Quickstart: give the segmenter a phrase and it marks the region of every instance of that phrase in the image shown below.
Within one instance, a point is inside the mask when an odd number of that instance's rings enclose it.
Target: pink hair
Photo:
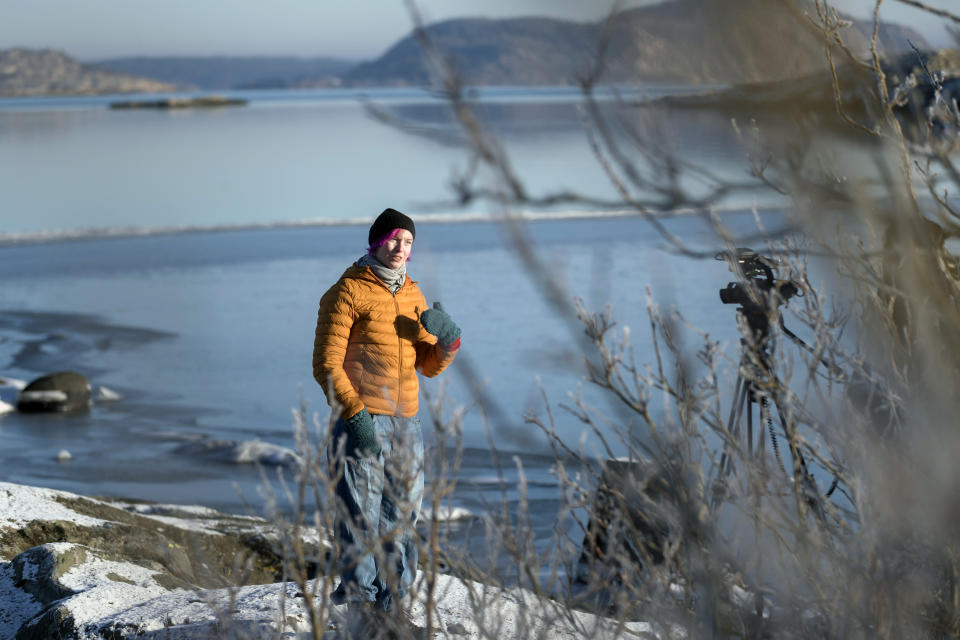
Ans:
[[[386,244],[387,241],[398,235],[400,231],[405,230],[401,228],[396,228],[375,241],[368,247],[367,252],[369,255],[373,256],[379,248]],[[410,256],[408,255],[406,262],[410,262]]]

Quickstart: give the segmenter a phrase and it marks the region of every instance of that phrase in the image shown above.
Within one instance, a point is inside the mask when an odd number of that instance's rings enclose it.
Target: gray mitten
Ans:
[[[379,455],[381,448],[376,438],[374,420],[365,408],[353,416],[345,419],[345,423],[350,436],[350,440],[356,453],[361,456],[375,456]]]
[[[440,345],[446,347],[451,345],[457,341],[461,334],[460,328],[454,323],[450,317],[444,310],[440,302],[435,302],[433,308],[423,311],[420,316],[420,321],[426,331],[435,336],[436,336]]]

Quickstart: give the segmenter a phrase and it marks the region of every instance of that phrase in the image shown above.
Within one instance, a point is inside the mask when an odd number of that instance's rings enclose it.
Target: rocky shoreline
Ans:
[[[267,521],[257,518],[224,514],[202,507],[144,504],[93,499],[72,493],[0,482],[0,604],[0,638],[102,638],[101,631],[126,621],[125,612],[135,608],[142,617],[145,602],[154,602],[158,620],[145,619],[136,625],[141,631],[155,623],[165,628],[174,609],[164,601],[184,592],[194,593],[241,584],[272,584],[281,578],[282,554],[278,533]],[[324,545],[314,531],[307,539],[317,550]]]
[[[0,97],[50,96],[61,95],[97,95],[127,93],[152,93],[176,91],[182,88],[176,85],[116,72],[81,63],[62,52],[48,49],[37,50],[16,48],[0,51]]]
[[[294,582],[282,582],[283,548],[281,531],[269,520],[225,514],[204,507],[148,504],[96,499],[67,492],[0,482],[0,638],[20,640],[55,638],[81,640],[152,638],[168,640],[231,637],[311,637],[311,616],[302,593]],[[623,633],[655,635],[652,626],[641,622],[621,623],[580,611],[570,611],[521,589],[503,590],[447,575],[438,575],[435,587],[437,636],[469,639],[487,637],[525,637],[534,632],[542,638],[620,637]],[[336,638],[345,621],[346,606],[326,603],[327,638]],[[309,553],[321,563],[328,547],[323,533],[306,529],[303,538]],[[421,580],[410,613],[415,624],[424,625],[426,584]],[[307,583],[321,597],[327,583]]]

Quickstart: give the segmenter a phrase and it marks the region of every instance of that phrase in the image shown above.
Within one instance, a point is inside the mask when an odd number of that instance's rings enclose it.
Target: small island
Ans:
[[[206,108],[247,105],[248,101],[244,99],[213,95],[189,98],[173,97],[155,100],[138,100],[113,102],[109,104],[110,109],[172,109],[195,108]]]

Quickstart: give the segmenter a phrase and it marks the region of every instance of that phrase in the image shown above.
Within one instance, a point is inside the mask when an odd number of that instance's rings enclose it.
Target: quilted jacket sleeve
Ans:
[[[426,377],[435,377],[444,371],[454,360],[460,345],[459,337],[455,343],[445,348],[439,345],[435,336],[428,333],[421,323],[418,340],[415,346],[417,355],[416,364],[416,370]],[[422,310],[427,308],[425,298],[418,308]]]
[[[364,405],[344,370],[344,362],[352,327],[357,318],[357,313],[352,296],[345,282],[341,280],[323,295],[320,299],[313,355],[313,375],[324,391],[331,406],[338,405],[342,407],[342,416],[351,417],[363,409]]]

